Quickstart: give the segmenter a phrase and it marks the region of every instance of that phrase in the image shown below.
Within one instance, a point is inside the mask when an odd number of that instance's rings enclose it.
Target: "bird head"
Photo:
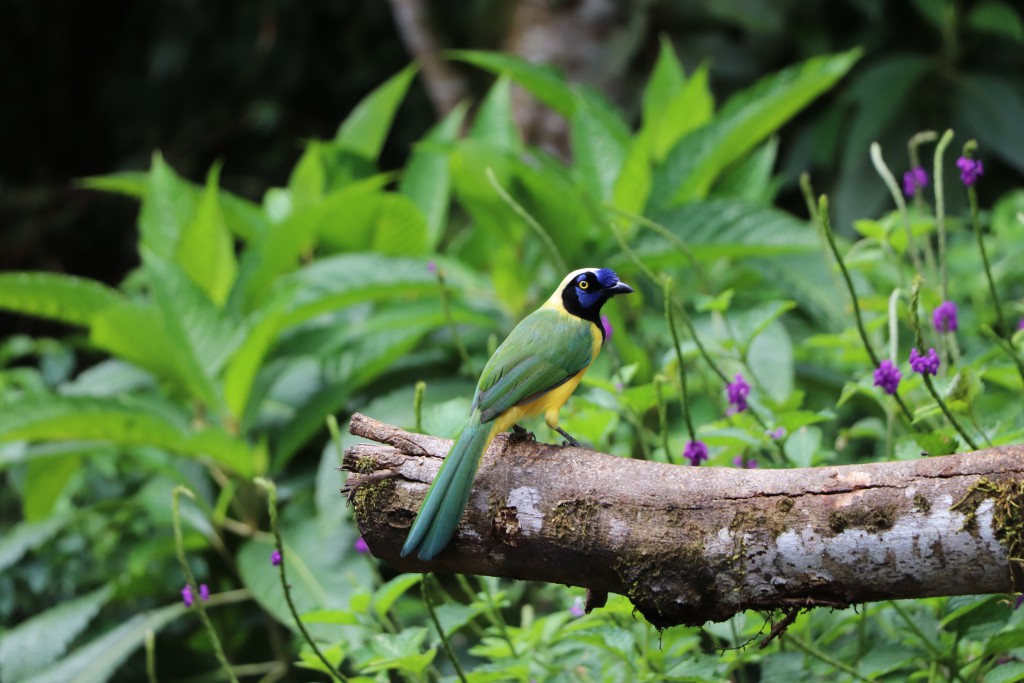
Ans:
[[[614,271],[608,268],[584,268],[573,272],[566,276],[552,298],[557,298],[568,312],[589,320],[599,320],[599,312],[604,303],[613,296],[630,293],[634,291],[630,286],[620,280]]]

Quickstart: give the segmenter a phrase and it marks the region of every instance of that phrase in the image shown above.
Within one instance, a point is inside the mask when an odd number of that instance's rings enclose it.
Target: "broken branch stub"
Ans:
[[[450,546],[430,562],[398,555],[412,521],[451,441],[412,433],[358,414],[353,417],[350,432],[385,445],[363,444],[346,449],[343,468],[350,472],[347,485],[359,528],[374,555],[405,571],[447,571],[560,583],[626,595],[651,623],[659,627],[725,620],[741,610],[820,606],[839,607],[876,600],[1013,591],[1009,558],[1024,557],[1024,447],[1012,446],[920,460],[799,469],[756,470],[675,466],[532,442],[515,442],[500,434],[482,460],[467,511]]]

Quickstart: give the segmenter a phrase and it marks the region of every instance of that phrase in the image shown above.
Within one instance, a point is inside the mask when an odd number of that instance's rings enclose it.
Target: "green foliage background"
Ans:
[[[416,88],[416,68],[398,70],[354,106],[333,135],[308,140],[292,170],[254,200],[223,188],[218,162],[195,184],[154,153],[147,170],[91,176],[82,185],[138,201],[138,264],[115,288],[91,279],[41,272],[0,273],[0,309],[68,325],[63,339],[12,335],[0,342],[0,470],[6,531],[0,541],[0,678],[6,681],[142,679],[146,631],[153,631],[160,680],[220,680],[209,637],[178,597],[183,580],[175,556],[170,491],[182,484],[197,494],[182,504],[184,544],[197,577],[214,593],[207,605],[230,662],[259,677],[326,680],[322,664],[297,634],[273,566],[265,496],[252,477],[273,477],[282,502],[280,524],[295,604],[329,661],[355,680],[435,680],[456,674],[422,600],[424,590],[437,606],[437,619],[470,680],[996,680],[1019,680],[1024,630],[1003,596],[933,599],[803,615],[781,641],[762,651],[749,645],[764,628],[766,615],[750,613],[704,628],[655,631],[620,598],[585,618],[569,611],[580,590],[471,577],[398,576],[355,548],[357,531],[340,495],[339,452],[350,439],[328,440],[324,419],[357,409],[395,424],[451,436],[465,416],[477,370],[513,323],[537,305],[570,267],[613,266],[639,293],[608,306],[614,339],[563,414],[565,429],[607,453],[679,463],[688,435],[680,406],[679,368],[661,298],[665,277],[672,277],[670,307],[693,322],[680,344],[698,438],[710,445],[712,467],[755,459],[764,468],[918,457],[965,447],[904,361],[911,346],[909,249],[932,243],[938,230],[931,193],[911,203],[912,246],[899,213],[874,213],[888,195],[877,175],[856,192],[842,179],[867,158],[867,145],[886,124],[875,107],[863,106],[849,136],[818,100],[846,78],[845,98],[879,99],[870,70],[900,72],[898,58],[859,49],[819,54],[772,73],[722,99],[709,87],[714,64],[686,67],[666,40],[636,97],[635,117],[589,88],[568,85],[554,72],[497,53],[465,50],[450,55],[489,85],[473,116],[462,106],[424,132],[400,165],[385,160],[399,108]],[[1012,73],[983,81],[1003,95],[950,100],[959,136],[939,167],[947,169],[949,297],[961,306],[957,338],[923,331],[944,356],[939,391],[975,440],[997,444],[1020,441],[1022,380],[988,328],[1010,341],[1012,330],[1000,329],[953,161],[968,136],[982,140],[983,198],[1001,188],[979,217],[1005,319],[1017,321],[1024,282],[1019,270],[1023,201],[1013,126],[1001,128],[1019,96]],[[835,195],[872,196],[839,248],[850,268],[874,350],[899,362],[916,424],[906,423],[878,387],[820,231],[778,196],[793,180],[778,132],[795,121],[794,138],[825,129],[841,167]],[[570,121],[573,162],[564,163],[520,141],[511,114],[511,84],[517,83]],[[1019,41],[1009,6],[993,3],[958,26],[968,41],[994,33]],[[728,416],[723,383],[740,372],[752,383],[751,411]],[[940,271],[926,267],[920,305],[925,320],[942,299]],[[950,19],[922,0],[914,8],[940,30]],[[904,141],[883,151],[897,174],[906,167]],[[413,410],[416,381],[427,383],[421,412]],[[985,104],[994,121],[974,111],[970,102]],[[922,58],[921,75],[941,63]]]

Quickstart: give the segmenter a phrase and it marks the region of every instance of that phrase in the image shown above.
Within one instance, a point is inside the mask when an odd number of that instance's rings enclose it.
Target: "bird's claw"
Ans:
[[[563,447],[571,446],[579,448],[583,448],[582,444],[579,442],[565,431],[559,427],[555,427],[555,430],[561,434],[566,440],[562,444]]]

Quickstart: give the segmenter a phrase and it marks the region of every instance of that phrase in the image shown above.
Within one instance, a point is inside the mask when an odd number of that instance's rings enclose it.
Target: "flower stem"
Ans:
[[[697,440],[688,404],[689,400],[685,367],[678,334],[672,312],[671,297],[672,277],[664,277],[663,287],[664,310],[673,341],[673,346],[677,361],[681,389],[680,402],[684,418],[691,441]]]
[[[147,629],[145,636],[146,667],[148,683],[158,683],[156,672],[155,655],[155,635],[153,629]]]
[[[183,536],[180,517],[180,496],[183,494],[192,499],[196,498],[193,492],[183,485],[177,485],[172,492],[172,519],[177,557],[188,586],[190,587],[200,619],[208,635],[216,657],[228,679],[233,683],[239,682],[228,660],[216,631],[205,609],[204,602],[200,596],[199,590],[185,554]]]
[[[485,168],[485,174],[489,182],[505,203],[530,226],[544,244],[552,261],[559,273],[563,274],[569,272],[566,264],[553,240],[549,234],[534,217],[529,214],[500,184],[492,168]]]
[[[421,380],[416,383],[414,391],[414,410],[415,432],[418,433],[422,433],[422,408],[423,400],[427,384]]]
[[[907,243],[907,251],[911,258],[915,271],[922,272],[922,263],[913,234],[906,203],[896,181],[894,176],[882,157],[881,148],[877,142],[873,142],[870,146],[870,158],[877,172],[889,190],[900,214],[905,228]],[[934,271],[934,264],[929,264],[930,270]]]
[[[444,650],[452,663],[458,677],[462,683],[468,683],[464,672],[458,659],[455,654],[438,618],[436,612],[427,584],[428,579],[432,579],[434,575],[428,573],[424,577],[421,583],[421,592],[430,617],[439,635]]]
[[[948,129],[939,140],[935,149],[933,165],[933,175],[935,191],[935,201],[936,227],[938,235],[941,291],[943,301],[948,300],[948,278],[946,250],[945,208],[942,158],[953,137],[953,129]]]
[[[818,224],[824,234],[829,248],[839,267],[852,303],[857,329],[865,349],[875,368],[880,367],[880,361],[871,344],[864,325],[857,295],[850,274],[840,253],[831,228],[828,206],[828,200],[826,195],[821,195],[818,205]],[[897,391],[892,395],[910,424],[914,422],[912,414]]]
[[[348,681],[347,677],[329,662],[323,654],[301,620],[294,603],[286,576],[286,555],[279,529],[278,521],[277,498],[276,486],[273,481],[263,477],[255,477],[254,482],[268,493],[268,512],[276,549],[280,555],[278,566],[280,581],[289,610],[303,637],[323,664],[331,677],[343,681]]]

